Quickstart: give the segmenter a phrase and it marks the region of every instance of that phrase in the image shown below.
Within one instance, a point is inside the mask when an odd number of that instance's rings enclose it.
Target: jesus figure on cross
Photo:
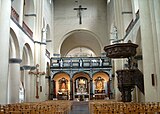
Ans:
[[[80,4],[78,8],[75,8],[73,9],[78,11],[79,20],[79,24],[82,24],[82,16],[81,11],[83,10],[87,10],[87,8],[82,8],[82,6]]]
[[[36,76],[36,97],[38,100],[39,96],[38,92],[39,90],[38,91],[39,86],[38,88],[39,84],[38,86],[39,80],[39,76],[44,75],[45,75],[45,72],[39,72],[39,68],[38,70],[39,64],[37,64],[36,67],[36,71],[29,71],[29,74],[32,74]]]

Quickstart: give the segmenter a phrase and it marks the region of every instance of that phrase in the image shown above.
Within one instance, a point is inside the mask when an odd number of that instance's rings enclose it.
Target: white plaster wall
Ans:
[[[33,58],[34,60],[34,42],[20,29],[11,19],[10,24],[10,26],[14,31],[17,37],[20,49],[20,57],[22,60],[23,52],[23,48],[26,43],[28,43],[30,45],[32,52]]]
[[[52,56],[53,54],[53,27],[54,29],[53,24],[53,14],[54,16],[53,7],[53,2],[50,3],[50,0],[44,0],[44,6],[43,17],[46,22],[46,25],[44,26],[48,25],[49,27],[49,31],[46,32],[48,32],[50,37],[46,40],[52,40],[51,42],[47,42],[46,44],[48,48],[47,49],[50,53]]]
[[[88,30],[92,32],[97,35],[99,39],[98,39],[101,45],[102,50],[105,45],[109,44],[109,41],[107,37],[107,18],[106,16],[107,4],[106,0],[101,0],[79,1],[79,3],[76,2],[72,0],[66,0],[68,1],[60,0],[55,0],[54,7],[55,14],[54,17],[54,49],[55,53],[60,53],[60,46],[62,43],[64,39],[63,38],[64,35],[71,31],[78,29],[83,29]],[[80,26],[79,21],[79,17],[77,17],[77,11],[73,10],[74,8],[80,6],[78,5],[83,5],[81,6],[87,8],[87,10],[82,11],[82,23]],[[71,45],[70,43],[69,45]]]
[[[114,12],[113,14],[114,10],[114,4],[113,0],[111,0],[107,5],[107,38],[112,38],[109,36],[112,36],[113,32],[112,34],[113,30],[112,32],[112,26],[113,26],[115,21],[114,16]]]

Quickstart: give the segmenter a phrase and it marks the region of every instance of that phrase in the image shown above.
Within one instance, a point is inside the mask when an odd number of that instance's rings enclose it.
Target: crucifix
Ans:
[[[83,10],[87,10],[87,8],[83,8],[80,4],[78,8],[75,8],[73,9],[78,11],[79,20],[79,24],[82,24],[82,18],[81,11]]]
[[[36,71],[29,71],[29,74],[32,74],[36,76],[36,96],[37,100],[39,97],[38,90],[39,92],[38,88],[39,89],[38,85],[39,81],[39,76],[44,75],[45,75],[45,72],[39,72],[39,68],[38,70],[39,64],[37,64],[36,67]]]

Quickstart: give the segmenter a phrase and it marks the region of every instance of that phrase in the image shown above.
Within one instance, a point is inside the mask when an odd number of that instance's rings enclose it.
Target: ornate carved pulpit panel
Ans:
[[[131,97],[132,99],[131,93],[135,85],[137,85],[144,94],[143,76],[143,75],[133,63],[134,63],[133,57],[136,55],[136,48],[139,46],[130,42],[132,41],[127,42],[129,43],[123,43],[115,44],[103,47],[106,52],[106,56],[112,58],[128,58],[128,69],[122,70],[118,70],[116,71],[117,75],[118,83],[118,88],[122,94],[122,101],[127,102],[128,102],[132,101]]]

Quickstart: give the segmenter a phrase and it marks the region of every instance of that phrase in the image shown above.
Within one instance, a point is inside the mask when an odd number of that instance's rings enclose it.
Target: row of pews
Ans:
[[[142,103],[126,102],[127,103],[120,102],[110,101],[106,101],[102,100],[104,101],[91,101],[89,102],[89,106],[90,114],[160,114],[160,102]]]
[[[65,101],[67,100],[63,101],[58,100],[56,101],[47,101],[43,102],[27,103],[20,103],[12,104],[0,105],[0,114],[69,114],[69,113],[71,106],[71,102],[69,101]]]

